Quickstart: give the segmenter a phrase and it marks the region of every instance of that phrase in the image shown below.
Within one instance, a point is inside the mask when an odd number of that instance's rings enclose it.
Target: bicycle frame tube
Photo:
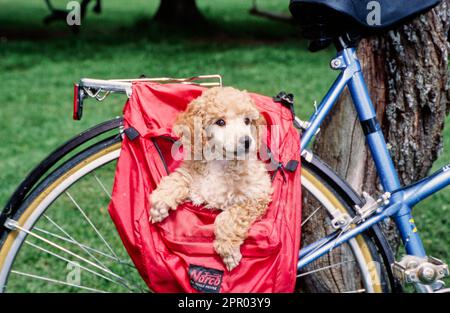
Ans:
[[[429,196],[446,187],[450,184],[450,163],[438,171],[430,176],[425,178],[418,182],[404,188],[404,200],[408,206],[412,207]]]
[[[354,48],[346,48],[339,53],[337,59],[341,64],[342,73],[338,77],[316,112],[309,121],[310,127],[302,134],[302,152],[308,145],[322,122],[327,115],[342,92],[345,86],[348,86],[353,101],[360,121],[368,125],[370,133],[366,133],[367,141],[384,189],[386,191],[392,191],[400,188],[400,182],[379,125],[376,121],[376,114],[372,103],[361,71],[361,67]]]
[[[376,118],[376,114],[361,71],[361,67],[354,48],[344,48],[336,57],[338,68],[342,71],[322,101],[314,115],[309,120],[309,126],[302,135],[301,151],[303,152],[309,144],[327,115],[346,86],[348,87],[360,121],[384,191],[393,193],[389,204],[381,208],[380,212],[353,228],[340,234],[339,236],[333,235],[321,239],[317,242],[302,248],[299,254],[298,270],[343,243],[349,240],[384,219],[389,217],[393,218],[400,233],[407,254],[422,257],[426,256],[424,248],[411,214],[411,208],[425,198],[450,184],[450,164],[433,175],[405,188],[401,188],[400,182],[382,132]]]

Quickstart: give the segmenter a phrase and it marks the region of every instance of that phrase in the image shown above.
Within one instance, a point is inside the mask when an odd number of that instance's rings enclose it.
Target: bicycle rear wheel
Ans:
[[[0,236],[0,290],[11,292],[139,292],[148,290],[128,256],[123,246],[107,211],[114,176],[115,164],[120,152],[121,136],[114,136],[103,140],[87,148],[61,165],[38,184],[8,221],[13,230],[3,232]],[[389,265],[381,256],[382,248],[369,233],[359,236],[309,265],[299,273],[299,290],[318,292],[387,292],[392,290],[392,282],[386,274]],[[317,206],[315,213],[304,217],[303,223],[306,230],[309,225],[320,223],[327,232],[329,231],[330,211],[335,209],[352,213],[352,205],[343,191],[332,187],[331,177],[325,178],[313,164],[303,162],[302,179],[304,199]],[[317,280],[324,281],[323,287],[310,283]]]

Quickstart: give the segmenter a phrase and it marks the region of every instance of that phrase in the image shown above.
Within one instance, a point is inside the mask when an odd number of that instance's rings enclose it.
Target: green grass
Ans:
[[[222,1],[198,0],[200,9],[215,26],[215,35],[209,30],[164,29],[149,22],[158,4],[155,0],[129,0],[125,6],[123,1],[115,0],[103,1],[103,14],[95,15],[91,11],[83,22],[80,33],[76,36],[63,22],[45,26],[41,19],[48,13],[42,0],[0,0],[0,139],[0,204],[5,203],[21,179],[53,149],[83,130],[100,122],[119,115],[125,100],[123,96],[113,96],[103,103],[86,101],[83,121],[71,121],[72,97],[72,84],[82,77],[106,78],[131,78],[145,74],[152,77],[165,76],[183,77],[199,74],[221,73],[226,84],[272,96],[281,90],[295,92],[298,112],[305,118],[311,113],[314,100],[319,101],[335,77],[327,65],[334,51],[328,50],[313,54],[307,52],[305,43],[299,40],[296,28],[248,15],[251,1],[231,0]],[[450,238],[447,234],[450,205],[450,192],[448,188],[418,206],[415,212],[417,224],[431,255],[450,260]],[[434,168],[447,164],[450,159],[450,127],[446,127],[444,151]],[[265,9],[280,11],[287,11],[287,2],[280,0],[260,1]],[[19,290],[36,290],[39,286],[19,285]],[[28,263],[38,261],[37,256],[27,256]],[[72,216],[68,213],[57,218],[67,221]],[[63,6],[65,1],[60,0],[54,2]]]

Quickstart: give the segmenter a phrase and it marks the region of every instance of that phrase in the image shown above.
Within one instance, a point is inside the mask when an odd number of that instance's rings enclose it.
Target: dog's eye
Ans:
[[[216,121],[215,124],[222,127],[226,125],[225,121],[222,119],[220,119]]]
[[[249,118],[245,118],[244,121],[245,125],[249,125],[251,121],[250,120]]]

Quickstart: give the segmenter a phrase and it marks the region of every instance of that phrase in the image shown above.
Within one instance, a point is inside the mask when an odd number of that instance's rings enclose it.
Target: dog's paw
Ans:
[[[155,192],[151,195],[150,200],[151,207],[150,212],[150,222],[154,223],[159,222],[160,222],[166,218],[169,214],[170,207],[168,203],[156,192]]]
[[[242,258],[242,255],[240,251],[240,246],[238,245],[232,245],[231,243],[222,241],[217,241],[217,239],[214,243],[214,247],[216,252],[221,256],[224,263],[228,271],[232,271],[234,268],[238,266]]]
[[[155,223],[160,222],[170,215],[168,213],[168,209],[163,207],[164,208],[152,208],[150,211],[150,222]]]
[[[234,268],[238,266],[242,258],[242,255],[239,249],[238,249],[229,255],[224,257],[223,260],[224,263],[228,271],[232,271]]]

